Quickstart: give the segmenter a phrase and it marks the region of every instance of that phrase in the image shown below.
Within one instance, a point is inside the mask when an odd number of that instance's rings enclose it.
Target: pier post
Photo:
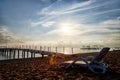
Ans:
[[[2,51],[2,57],[4,53],[4,48]]]
[[[8,59],[8,57],[9,52],[7,48],[7,55],[6,55]]]
[[[18,51],[18,60],[20,58],[19,53],[19,48]]]
[[[44,58],[44,55],[42,53],[42,58]]]
[[[25,59],[25,50],[23,50],[24,56]]]
[[[29,56],[29,51],[27,49],[27,59]]]
[[[32,49],[31,54],[31,59],[33,57],[33,53],[34,51]]]
[[[44,51],[41,52],[42,58],[44,58]]]
[[[35,52],[33,56],[35,59]]]
[[[11,59],[11,54],[12,50],[10,48],[9,52],[10,51],[9,55],[9,59]]]
[[[15,55],[16,53],[15,52],[17,51],[13,50],[13,59],[15,59]]]
[[[22,49],[22,58],[24,58],[24,51]]]
[[[5,52],[3,56],[7,57],[6,56],[6,50],[5,48]]]

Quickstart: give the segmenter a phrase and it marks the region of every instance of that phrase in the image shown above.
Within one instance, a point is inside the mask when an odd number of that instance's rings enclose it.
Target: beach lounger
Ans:
[[[59,69],[60,68],[62,64],[67,64],[66,69],[72,66],[77,65],[81,67],[86,67],[91,71],[96,74],[100,73],[104,74],[105,73],[108,66],[108,65],[103,62],[103,59],[108,52],[110,48],[106,47],[102,49],[97,55],[98,56],[92,57],[94,56],[89,56],[86,58],[78,58],[74,60],[68,61],[63,62],[58,65]],[[91,58],[93,59],[91,61],[87,61]]]

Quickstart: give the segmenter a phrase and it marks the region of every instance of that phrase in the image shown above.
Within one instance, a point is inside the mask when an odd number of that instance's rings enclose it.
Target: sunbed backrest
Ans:
[[[110,48],[108,47],[104,47],[106,48],[103,48],[93,60],[92,62],[97,61],[98,62],[102,60],[108,52]]]

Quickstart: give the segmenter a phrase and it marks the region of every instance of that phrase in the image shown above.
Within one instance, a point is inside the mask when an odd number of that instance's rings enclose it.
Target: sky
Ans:
[[[60,44],[64,44],[75,45],[73,44],[80,45],[94,45],[115,46],[119,46],[120,48],[120,0],[0,0],[0,44],[7,43],[37,43],[42,44],[40,43],[47,44],[53,44],[55,43]]]

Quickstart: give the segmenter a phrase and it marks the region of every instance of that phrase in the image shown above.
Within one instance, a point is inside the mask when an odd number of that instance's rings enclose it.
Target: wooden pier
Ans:
[[[40,50],[33,49],[19,48],[0,48],[0,55],[1,55],[8,58],[9,59],[13,59],[26,58],[35,58],[36,57],[35,54],[37,54],[41,55],[42,59],[45,55],[49,55],[52,53],[48,51],[44,51],[40,49]]]
[[[8,45],[4,46],[0,46],[0,56],[6,57],[4,58],[7,59],[16,59],[27,58],[31,58],[40,57],[44,58],[44,57],[52,54],[57,53],[70,54],[68,53],[74,54],[74,52],[75,48],[67,48],[63,46],[64,47],[57,47],[53,46],[53,47],[50,46],[46,47],[48,46],[44,46],[36,45],[38,46],[34,45]],[[79,51],[79,48],[78,49]]]

